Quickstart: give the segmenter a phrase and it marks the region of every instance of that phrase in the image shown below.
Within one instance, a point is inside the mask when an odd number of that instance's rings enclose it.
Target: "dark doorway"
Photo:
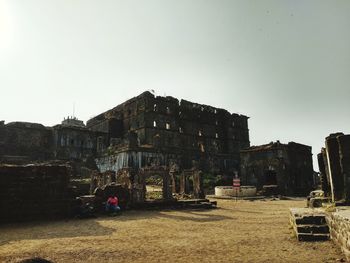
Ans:
[[[265,178],[265,182],[264,185],[277,185],[277,178],[276,171],[272,170],[266,170],[264,173]]]

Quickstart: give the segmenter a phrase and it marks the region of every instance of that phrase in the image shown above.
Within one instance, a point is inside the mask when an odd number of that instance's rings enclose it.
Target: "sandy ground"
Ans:
[[[288,207],[303,207],[306,201],[244,201],[218,200],[219,209],[211,210],[155,211],[129,211],[118,217],[102,217],[95,219],[23,224],[0,226],[0,262],[15,262],[21,259],[36,256],[44,257],[55,262],[318,262],[338,262],[344,258],[340,251],[331,241],[306,243],[297,241],[291,234],[288,223]]]

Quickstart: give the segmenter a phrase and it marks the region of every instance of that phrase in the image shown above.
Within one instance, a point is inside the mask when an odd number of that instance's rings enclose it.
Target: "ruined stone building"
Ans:
[[[55,170],[63,161],[69,168],[64,176],[70,176],[70,185],[65,185],[65,192],[73,186],[75,195],[82,195],[114,182],[126,192],[132,204],[145,202],[146,196],[146,179],[155,175],[162,179],[162,200],[173,200],[173,193],[191,194],[194,198],[204,198],[203,173],[209,172],[216,175],[220,174],[233,176],[233,171],[238,171],[240,162],[239,151],[250,146],[247,116],[232,114],[225,110],[170,97],[155,96],[148,91],[139,95],[89,120],[86,125],[81,121],[73,117],[65,119],[59,124],[52,127],[46,127],[40,124],[24,122],[0,122],[0,167],[4,167],[0,172],[5,184],[8,170],[28,172],[33,172],[33,176],[20,178],[19,187],[35,188],[35,181],[40,180],[40,188],[48,184],[49,189],[62,186],[62,182],[53,175],[46,181],[45,173]],[[86,191],[82,191],[82,185],[71,184],[91,175],[91,184]],[[58,196],[54,191],[46,193],[56,200],[65,200],[66,196]],[[12,192],[16,191],[16,185],[11,185]],[[39,202],[40,198],[34,197],[33,202]],[[25,166],[29,163],[38,163],[33,166]],[[16,164],[11,167],[6,164]],[[109,177],[105,174],[115,174]],[[42,168],[42,172],[35,173]],[[49,164],[42,164],[49,161]],[[9,176],[14,176],[14,172]]]
[[[46,127],[41,124],[24,122],[12,122],[5,125],[4,121],[0,122],[0,163],[21,163],[36,162],[52,160],[80,160],[96,155],[96,150],[97,138],[107,135],[88,130],[82,122],[74,118],[68,118],[63,121],[62,124],[51,127]]]
[[[176,166],[180,169],[190,169],[194,167],[199,168],[204,171],[215,173],[232,173],[239,168],[239,151],[249,146],[248,116],[232,114],[225,110],[174,98],[169,96],[165,97],[155,96],[149,92],[145,92],[140,95],[129,100],[124,103],[89,120],[86,125],[89,130],[107,134],[107,137],[98,138],[97,147],[98,155],[96,162],[101,171],[110,170],[117,171],[124,167],[140,168],[150,166],[160,166],[164,165],[170,167]]]
[[[276,185],[280,194],[291,195],[306,195],[311,191],[314,184],[312,157],[311,147],[290,141],[288,144],[283,144],[278,141],[277,142],[259,146],[254,146],[241,151],[241,183],[244,185],[251,185],[256,186],[258,190],[262,190],[263,186]]]
[[[318,154],[318,162],[322,185],[322,189],[326,194],[327,196],[331,197],[331,191],[333,187],[333,190],[335,201],[341,201],[350,202],[350,135],[344,135],[344,133],[335,133],[329,135],[325,140],[325,147],[321,149],[321,153]]]
[[[17,162],[21,163],[36,161],[57,160],[81,160],[91,157],[95,160],[101,171],[111,170],[116,171],[124,167],[139,168],[153,166],[167,166],[179,170],[196,168],[207,172],[232,174],[234,170],[239,170],[239,150],[249,147],[248,116],[232,114],[225,110],[170,97],[155,96],[149,92],[145,92],[140,95],[129,100],[124,103],[89,120],[85,126],[83,122],[73,118],[65,119],[61,124],[51,127],[46,127],[40,124],[21,122],[4,123],[4,121],[0,122],[0,162],[6,163]]]

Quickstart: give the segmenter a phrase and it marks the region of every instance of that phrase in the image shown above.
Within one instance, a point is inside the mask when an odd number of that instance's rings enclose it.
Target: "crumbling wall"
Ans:
[[[129,190],[131,204],[142,203],[145,201],[146,191],[145,177],[138,171],[134,169],[126,168],[122,169],[120,169],[117,174],[117,182],[127,189]]]
[[[84,127],[80,127],[64,125],[57,125],[53,127],[45,127],[41,124],[21,122],[15,122],[4,125],[0,125],[0,162],[7,163],[20,163],[37,162],[57,159],[61,160],[78,159],[84,159],[95,155],[98,147],[99,139],[101,139],[101,147],[106,150],[107,140],[106,133],[90,131]]]
[[[43,126],[43,125],[34,123],[18,122],[15,122],[6,124],[3,123],[0,127],[0,161],[7,162],[16,162],[36,160],[47,160],[53,158],[52,130]]]
[[[194,198],[203,198],[205,197],[203,185],[203,172],[199,170],[195,169],[191,169],[189,170],[183,170],[181,174],[179,176],[179,184],[180,194],[190,194],[192,193]]]
[[[185,100],[180,101],[175,98],[168,96],[167,97],[155,96],[149,92],[145,92],[140,95],[131,99],[104,113],[88,121],[86,126],[90,129],[107,130],[107,122],[112,118],[119,119],[123,124],[123,136],[124,140],[119,141],[114,144],[114,152],[109,152],[108,155],[115,155],[121,152],[140,152],[161,153],[165,155],[163,159],[167,159],[169,155],[177,155],[177,163],[183,163],[184,168],[190,168],[190,164],[192,160],[205,160],[203,170],[212,172],[231,173],[235,170],[239,170],[239,150],[249,146],[249,133],[247,120],[246,116],[235,114],[231,114],[227,111],[209,106],[190,102]],[[130,133],[136,134],[136,143],[131,144],[125,143]],[[211,163],[218,166],[210,166]],[[133,156],[133,153],[128,156]]]
[[[105,202],[110,195],[114,194],[118,196],[121,206],[124,207],[138,203],[143,203],[145,200],[145,194],[146,190],[145,185],[145,179],[139,171],[131,168],[124,168],[117,171],[117,173],[113,171],[108,171],[101,173],[96,172],[92,174],[91,181],[91,193],[93,193],[99,198],[101,202]]]
[[[305,195],[309,193],[313,186],[313,171],[311,147],[304,145],[291,142],[287,144],[283,144],[278,141],[276,143],[272,143],[265,145],[251,147],[245,150],[241,151],[241,183],[244,185],[251,185],[256,186],[259,191],[266,185],[277,185],[279,194],[292,195]]]
[[[97,145],[97,134],[88,130],[85,128],[65,127],[60,125],[56,125],[53,130],[54,142],[54,158],[59,159],[83,159],[94,155],[96,151]]]
[[[0,212],[1,210],[0,222],[4,222],[23,221],[27,220],[48,218],[53,219],[70,216],[74,210],[74,197],[69,186],[70,167],[62,165],[0,165]]]
[[[289,142],[287,146],[288,161],[286,169],[289,177],[291,181],[290,187],[294,188],[294,194],[299,195],[304,195],[308,194],[312,189],[314,185],[313,171],[312,148],[309,146],[304,145],[293,142]]]
[[[281,193],[286,193],[289,189],[289,179],[286,173],[286,162],[288,159],[287,152],[284,146],[278,142],[274,143],[271,143],[267,145],[258,146],[249,148],[245,150],[241,151],[241,185],[251,185],[256,186],[258,190],[262,190],[264,185],[277,185]]]

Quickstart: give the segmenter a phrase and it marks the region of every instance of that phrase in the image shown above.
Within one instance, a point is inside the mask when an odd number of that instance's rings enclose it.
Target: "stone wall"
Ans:
[[[349,260],[350,262],[350,211],[348,210],[339,210],[339,211],[328,214],[326,218],[330,231],[331,238],[341,249],[345,256],[348,262]]]
[[[70,216],[74,211],[74,198],[71,190],[69,186],[70,167],[63,165],[49,165],[44,164],[40,165],[1,165],[0,168],[0,222],[26,221],[27,220],[48,218],[53,219]]]
[[[107,144],[104,134],[100,133],[96,133],[85,128],[75,127],[69,127],[61,125],[57,125],[53,127],[53,141],[52,139],[53,147],[53,154],[55,159],[66,160],[77,159],[81,160],[93,156],[95,156],[97,147],[98,139],[100,135],[103,145]]]
[[[45,160],[49,159],[53,157],[53,141],[52,130],[43,126],[43,125],[34,123],[18,122],[11,123],[5,124],[0,125],[0,161],[15,161],[13,162],[24,160]]]
[[[64,125],[58,125],[51,127],[46,127],[40,124],[23,122],[16,122],[5,124],[2,122],[0,126],[0,163],[18,163],[16,164],[35,162],[39,162],[56,159],[61,160],[81,160],[90,157],[95,156],[97,149],[106,149],[109,144],[107,133],[89,130],[84,126],[81,127]]]

